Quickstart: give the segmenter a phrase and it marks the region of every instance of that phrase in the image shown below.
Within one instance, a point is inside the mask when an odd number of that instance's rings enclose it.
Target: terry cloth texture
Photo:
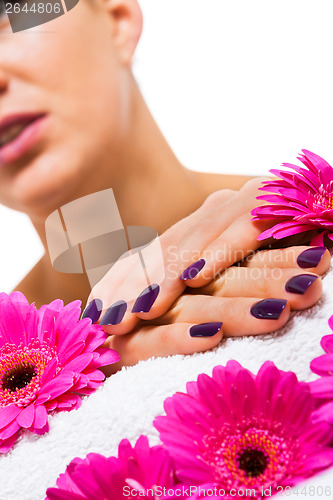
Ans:
[[[80,409],[69,413],[65,412],[50,416],[50,431],[42,437],[27,433],[23,435],[9,454],[0,457],[0,500],[44,500],[47,487],[55,486],[58,475],[64,471],[68,463],[76,456],[83,458],[91,451],[109,456],[116,454],[119,442],[124,438],[128,438],[133,444],[141,434],[148,434],[151,446],[159,443],[158,434],[152,424],[154,417],[163,413],[163,400],[177,391],[185,391],[186,382],[196,379],[201,372],[211,375],[214,365],[224,364],[233,358],[255,373],[265,360],[272,360],[279,369],[295,372],[300,380],[310,381],[318,378],[309,369],[310,360],[324,353],[319,343],[322,336],[332,333],[328,325],[328,319],[333,313],[333,266],[323,279],[324,292],[321,301],[309,310],[295,313],[286,326],[273,334],[229,339],[224,340],[217,348],[208,352],[185,356],[179,355],[163,358],[150,359],[135,366],[125,369],[106,380],[103,386],[90,396],[85,398]],[[333,470],[328,473],[333,485]]]

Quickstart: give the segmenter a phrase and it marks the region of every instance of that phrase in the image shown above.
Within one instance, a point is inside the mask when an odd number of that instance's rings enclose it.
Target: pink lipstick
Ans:
[[[0,121],[0,165],[10,164],[20,159],[36,145],[40,139],[43,131],[46,120],[46,113],[21,113],[19,114],[13,114],[6,117]]]

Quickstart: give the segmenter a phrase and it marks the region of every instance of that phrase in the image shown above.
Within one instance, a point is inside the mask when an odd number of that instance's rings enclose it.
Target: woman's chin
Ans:
[[[12,178],[7,180],[3,203],[17,210],[24,212],[28,215],[45,217],[70,200],[70,195],[77,184],[78,172],[72,172],[68,169],[59,168],[59,165],[70,165],[69,162],[55,162],[54,158],[49,160],[40,158],[35,160],[25,167],[18,171]]]

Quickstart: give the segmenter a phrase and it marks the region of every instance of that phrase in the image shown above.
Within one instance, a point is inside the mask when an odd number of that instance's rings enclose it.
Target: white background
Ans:
[[[159,125],[182,162],[188,167],[199,170],[227,173],[266,174],[270,168],[276,168],[283,162],[293,162],[302,148],[311,149],[333,163],[332,125],[333,113],[333,77],[332,64],[333,38],[332,21],[333,7],[331,0],[139,0],[144,12],[145,26],[138,50],[134,71],[146,99]],[[0,207],[0,291],[9,291],[42,255],[42,248],[25,216]]]

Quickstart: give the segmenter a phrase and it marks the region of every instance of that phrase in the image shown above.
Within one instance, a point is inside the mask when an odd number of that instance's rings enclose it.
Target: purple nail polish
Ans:
[[[192,326],[189,331],[191,337],[211,337],[213,336],[220,331],[221,328],[223,323],[221,322],[211,322],[209,323],[204,323]]]
[[[315,281],[318,279],[318,276],[311,275],[307,274],[302,274],[293,277],[289,279],[285,286],[286,291],[290,293],[300,294],[304,294],[307,290],[313,283]]]
[[[127,304],[124,300],[119,300],[110,306],[99,322],[100,325],[115,325],[119,324],[122,320],[124,316],[127,309]]]
[[[314,247],[308,249],[304,251],[298,256],[297,261],[298,266],[305,269],[306,268],[313,268],[317,266],[318,265],[326,250],[326,247]]]
[[[87,318],[91,318],[92,323],[96,323],[98,320],[101,314],[103,308],[103,304],[101,300],[99,299],[93,299],[84,310],[81,316],[81,319]]]
[[[201,271],[204,266],[206,262],[205,259],[200,259],[192,264],[184,270],[179,279],[181,280],[185,280],[192,279]]]
[[[287,303],[287,300],[277,299],[265,299],[260,301],[252,306],[250,311],[253,316],[260,319],[270,319],[275,320],[279,318]]]
[[[132,313],[149,312],[157,297],[159,293],[160,289],[159,284],[153,284],[143,290],[137,299],[132,309]]]

